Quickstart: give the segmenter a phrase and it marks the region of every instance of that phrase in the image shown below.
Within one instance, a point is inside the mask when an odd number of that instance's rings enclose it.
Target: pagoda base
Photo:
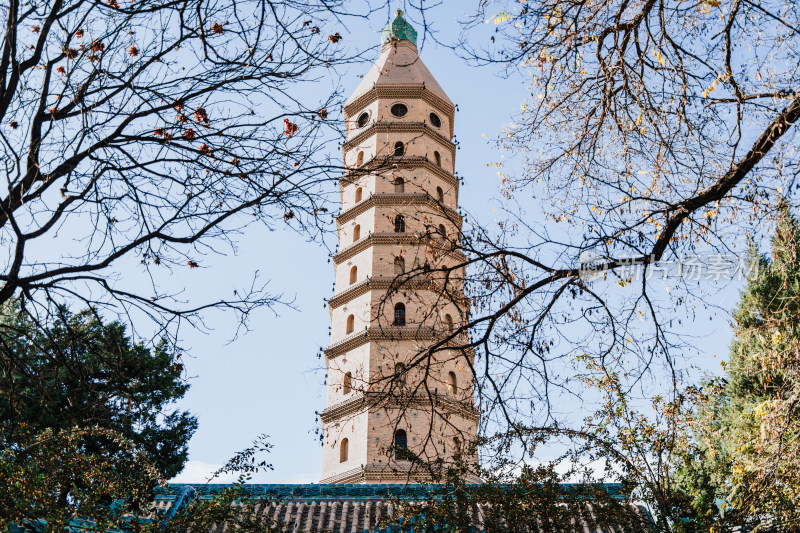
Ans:
[[[320,484],[345,484],[396,483],[400,484],[417,483],[433,483],[433,476],[429,473],[414,467],[412,462],[399,462],[388,465],[379,465],[362,466],[321,480]],[[480,478],[474,475],[469,475],[465,482],[470,483],[481,483]]]

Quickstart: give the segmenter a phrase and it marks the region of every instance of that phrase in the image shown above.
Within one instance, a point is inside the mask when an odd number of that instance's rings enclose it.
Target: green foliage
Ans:
[[[124,325],[118,322],[103,324],[98,316],[88,309],[74,315],[64,308],[59,308],[48,324],[41,324],[15,304],[5,306],[0,319],[0,391],[0,443],[5,447],[14,447],[31,435],[47,429],[62,430],[77,427],[97,427],[113,430],[148,454],[162,476],[169,479],[181,471],[187,458],[187,442],[197,427],[196,419],[187,412],[170,409],[173,403],[184,396],[189,386],[181,377],[182,367],[164,342],[150,349],[142,344],[134,344],[126,334]],[[85,443],[89,452],[107,446],[99,437]]]
[[[182,367],[163,341],[152,349],[132,342],[119,322],[104,324],[92,309],[74,314],[60,306],[43,322],[25,311],[17,300],[6,304],[0,311],[0,483],[6,489],[0,508],[0,525],[41,520],[53,531],[74,517],[90,518],[100,524],[117,524],[124,513],[141,509],[148,501],[156,484],[179,473],[187,460],[187,443],[197,426],[196,418],[187,412],[176,410],[172,404],[184,395],[189,386],[181,379]]]
[[[417,501],[396,501],[397,515],[392,518],[395,523],[402,523],[404,531],[454,531],[475,532],[475,510],[480,508],[479,521],[481,530],[490,533],[533,531],[573,532],[582,531],[587,527],[592,530],[647,531],[652,527],[649,517],[641,508],[629,503],[630,493],[613,493],[605,485],[588,481],[576,484],[564,484],[565,475],[557,473],[554,464],[534,466],[523,466],[515,476],[488,475],[481,484],[465,484],[464,468],[456,465],[444,471],[439,485],[432,487],[428,498]]]
[[[0,500],[0,531],[7,531],[10,525],[34,524],[45,531],[64,532],[64,526],[76,518],[92,520],[97,528],[102,531],[128,521],[125,513],[146,508],[158,479],[158,473],[146,456],[114,431],[98,428],[63,430],[47,429],[16,443],[14,447],[0,450],[0,484],[3,488],[3,496]],[[106,449],[86,451],[86,440],[101,440],[106,443]]]
[[[786,205],[781,204],[771,258],[757,257],[759,268],[742,293],[740,303],[734,314],[735,336],[725,379],[708,382],[698,397],[692,444],[683,455],[676,481],[680,490],[690,501],[697,521],[709,521],[712,516],[730,524],[760,523],[766,516],[778,523],[796,523],[800,515],[800,378],[800,227]],[[715,497],[722,502],[718,509],[713,503]]]

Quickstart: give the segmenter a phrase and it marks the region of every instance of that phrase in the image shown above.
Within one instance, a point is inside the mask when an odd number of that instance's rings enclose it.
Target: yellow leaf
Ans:
[[[637,118],[636,123],[637,126],[640,126],[642,123],[642,114],[640,113]]]
[[[511,18],[511,13],[507,12],[503,12],[496,15],[491,19],[490,19],[495,25],[499,24],[508,20]],[[488,24],[489,20],[486,21]]]

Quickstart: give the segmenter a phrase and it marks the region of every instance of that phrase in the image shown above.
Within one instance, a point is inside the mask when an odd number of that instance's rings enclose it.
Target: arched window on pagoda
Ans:
[[[444,203],[444,195],[443,190],[441,187],[437,187],[436,190],[437,197],[437,201],[440,203]]]
[[[439,152],[438,151],[434,151],[434,161],[436,165],[440,167],[442,166],[441,161],[441,156]]]
[[[405,262],[403,258],[399,256],[394,258],[394,271],[395,275],[401,275],[405,273]]]
[[[354,315],[350,314],[347,318],[346,323],[346,334],[350,334],[354,332]]]
[[[404,303],[397,303],[394,307],[394,317],[393,326],[406,326],[406,309]]]
[[[404,193],[404,187],[405,181],[403,177],[402,177],[397,176],[394,180],[394,192],[397,193]]]
[[[394,220],[394,231],[397,233],[403,233],[406,231],[404,218],[403,215],[397,215]]]
[[[357,266],[353,266],[350,271],[350,275],[349,282],[351,285],[355,283],[357,279],[358,272],[357,271]]]
[[[355,192],[355,203],[357,203],[361,201],[363,192],[361,187],[358,187]]]
[[[394,434],[393,445],[396,460],[408,460],[409,458],[408,448],[407,441],[407,436],[406,431],[402,429],[397,429]]]
[[[364,161],[364,152],[362,151],[360,151],[357,156],[357,160],[356,165],[359,167],[363,165]]]
[[[444,319],[444,321],[447,333],[453,333],[454,329],[454,324],[452,316],[449,314],[445,314]]]
[[[345,395],[350,393],[352,390],[352,372],[347,372],[344,376],[342,389],[342,393]]]
[[[353,231],[353,242],[357,242],[360,238],[360,225],[355,225]]]
[[[448,391],[452,394],[456,394],[457,390],[457,380],[456,375],[453,371],[449,371],[447,378],[447,387]]]
[[[347,438],[343,438],[340,444],[340,463],[345,463],[348,459],[348,454],[349,442]]]
[[[405,152],[405,147],[403,142],[401,141],[397,141],[394,146],[394,156],[403,156]]]

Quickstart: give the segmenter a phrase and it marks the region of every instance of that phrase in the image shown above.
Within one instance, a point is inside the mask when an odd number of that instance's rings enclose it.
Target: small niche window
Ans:
[[[364,152],[362,151],[360,151],[357,156],[356,166],[360,167],[363,165],[364,161]]]
[[[404,143],[401,141],[397,141],[394,146],[394,156],[400,156],[404,155],[405,149]]]
[[[343,438],[340,444],[340,463],[345,463],[348,459],[348,454],[349,442],[347,438]]]
[[[430,123],[436,128],[440,128],[442,124],[440,117],[435,113],[431,112],[429,116]]]
[[[403,215],[397,215],[394,220],[394,231],[397,233],[403,233],[406,231],[405,228],[405,223]]]
[[[395,257],[394,262],[394,269],[395,275],[401,275],[405,273],[405,262],[403,258],[398,256],[399,257]]]
[[[397,303],[394,307],[394,317],[393,326],[406,326],[406,309],[404,303]]]
[[[408,460],[409,456],[407,444],[407,436],[406,431],[402,429],[399,429],[394,432],[393,446],[395,453],[395,460]]]
[[[454,329],[454,324],[452,316],[449,314],[445,314],[444,319],[445,326],[448,333],[453,333]]]
[[[402,117],[406,115],[408,111],[406,104],[398,103],[391,106],[391,114],[396,117]]]
[[[346,323],[346,334],[350,334],[353,333],[354,329],[354,315],[350,314],[347,318]]]
[[[355,283],[357,279],[357,266],[353,266],[350,271],[349,283],[351,284],[351,285]]]
[[[353,242],[357,242],[360,238],[360,225],[356,225],[353,230]]]
[[[365,111],[361,113],[358,117],[357,122],[357,126],[358,128],[362,128],[366,126],[369,120],[369,113]]]
[[[344,376],[343,380],[342,393],[345,395],[349,394],[352,390],[352,372],[347,372]]]
[[[444,202],[444,195],[443,190],[441,187],[437,187],[436,190],[437,200],[440,204]]]
[[[447,387],[448,391],[452,394],[456,394],[457,390],[457,380],[456,375],[453,371],[449,371],[447,378]]]
[[[361,187],[358,187],[355,192],[355,203],[357,203],[361,201],[362,199],[363,192]]]
[[[397,193],[404,193],[404,187],[405,181],[403,177],[397,177],[394,181],[394,192]]]
[[[438,232],[441,237],[446,238],[447,234],[446,235],[446,230],[444,224],[439,224],[438,228]]]
[[[406,377],[406,369],[404,363],[395,363],[395,378],[399,385],[404,385]]]
[[[440,167],[442,166],[441,161],[441,156],[439,152],[438,151],[434,151],[434,161],[436,165]]]
[[[453,441],[454,453],[460,453],[461,451],[461,443],[459,438],[454,436]]]

